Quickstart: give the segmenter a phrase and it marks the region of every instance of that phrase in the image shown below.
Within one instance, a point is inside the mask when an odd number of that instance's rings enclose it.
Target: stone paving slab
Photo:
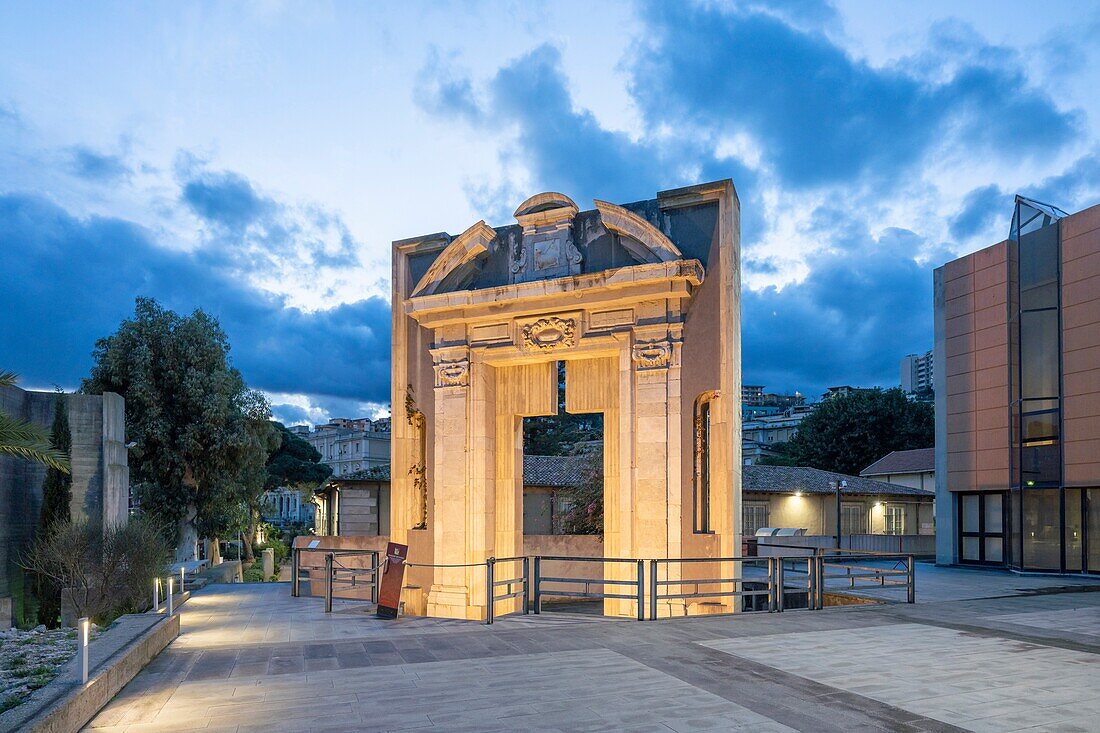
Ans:
[[[372,618],[360,604],[338,604],[335,613],[325,615],[321,598],[290,599],[287,585],[263,584],[212,587],[198,592],[183,609],[183,635],[112,701],[86,729],[94,731],[223,731],[246,732],[397,730],[464,731],[556,730],[561,731],[831,731],[1078,730],[1100,716],[1098,648],[1086,643],[1100,608],[1100,593],[1001,596],[1006,578],[1000,575],[985,598],[928,603],[640,622],[600,619],[574,614],[505,617],[492,626],[472,622],[405,618],[390,623]]]

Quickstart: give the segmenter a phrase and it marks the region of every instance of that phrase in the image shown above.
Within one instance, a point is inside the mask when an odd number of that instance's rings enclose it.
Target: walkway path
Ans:
[[[213,585],[195,594],[182,610],[182,635],[94,719],[89,730],[105,733],[216,731],[248,732],[418,730],[443,731],[806,731],[1094,730],[1100,707],[1100,592],[1037,594],[1067,581],[925,568],[931,603],[850,608],[640,623],[561,614],[503,619],[491,627],[469,622],[405,618],[392,623],[375,620],[357,606],[345,604],[326,616],[319,598],[291,599],[287,584]]]

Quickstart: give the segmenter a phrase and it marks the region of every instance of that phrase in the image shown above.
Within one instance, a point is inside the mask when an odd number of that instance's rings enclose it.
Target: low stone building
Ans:
[[[928,448],[898,451],[893,451],[861,471],[860,476],[890,483],[935,491],[935,448]]]
[[[742,535],[750,536],[763,527],[798,528],[813,536],[835,536],[836,520],[834,480],[848,482],[841,492],[842,533],[846,538],[855,535],[933,536],[934,491],[804,467],[766,466],[744,466],[743,486]],[[564,536],[561,519],[570,511],[575,488],[591,478],[591,463],[587,455],[569,456],[525,456],[523,460],[523,527],[525,536]],[[319,508],[316,529],[318,535],[373,536],[388,534],[385,509],[389,506],[389,472],[380,470],[367,474],[330,480],[315,494]],[[556,549],[567,554],[582,554],[559,542]]]
[[[129,505],[129,476],[125,435],[125,404],[122,397],[113,393],[98,395],[68,394],[24,390],[17,387],[0,387],[0,411],[11,417],[29,421],[49,429],[53,423],[56,401],[62,399],[67,409],[71,435],[72,493],[71,516],[109,524],[127,521]],[[28,549],[38,527],[46,468],[39,463],[0,455],[0,628],[7,628],[23,614],[23,572],[18,564],[20,556]]]
[[[743,467],[744,503],[742,529],[743,535],[752,535],[761,527],[803,528],[808,535],[836,536],[835,481],[848,482],[841,492],[841,534],[846,537],[854,535],[934,535],[934,491],[899,485],[805,467],[758,465]]]

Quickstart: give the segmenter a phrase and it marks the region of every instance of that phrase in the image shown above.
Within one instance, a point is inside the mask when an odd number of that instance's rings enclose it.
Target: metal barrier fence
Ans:
[[[375,550],[323,550],[307,548],[293,548],[291,556],[291,597],[300,597],[301,572],[323,571],[325,580],[324,590],[325,612],[331,612],[333,596],[337,583],[343,583],[343,589],[365,586],[369,589],[371,603],[377,603],[380,577],[385,562],[379,562],[380,552]],[[370,557],[370,567],[350,567],[340,562],[339,558]],[[302,565],[301,552],[323,554],[323,565]]]
[[[584,585],[585,591],[561,590],[554,590],[552,595],[571,598],[614,599],[633,600],[637,602],[637,617],[639,621],[645,620],[645,572],[643,559],[590,557],[548,556],[534,556],[534,594],[533,605],[535,614],[541,613],[541,605],[543,592],[542,583]],[[557,577],[542,575],[541,566],[543,561],[555,561],[612,564],[636,564],[636,580]],[[591,591],[592,585],[633,587],[636,591],[631,594],[599,592]]]
[[[659,601],[732,598],[751,599],[753,608],[738,610],[780,612],[787,610],[787,595],[805,593],[807,610],[824,609],[825,592],[845,592],[849,596],[859,589],[905,587],[907,603],[915,603],[915,556],[819,549],[814,554],[786,556],[652,559],[556,556],[523,556],[487,559],[484,563],[448,564],[406,563],[406,567],[449,568],[484,568],[486,624],[495,622],[497,602],[519,598],[521,614],[541,613],[544,593],[566,598],[631,600],[637,603],[637,620],[647,620],[647,603],[645,562],[649,563],[648,619],[657,620]],[[355,588],[361,577],[369,577],[371,602],[377,603],[380,575],[386,561],[379,563],[379,551],[335,550],[326,551],[296,547],[292,553],[292,596],[299,597],[301,571],[325,571],[325,612],[331,612],[334,584],[341,581]],[[576,577],[543,574],[542,562],[557,562],[635,565],[636,579]],[[670,567],[703,564],[718,564],[717,577],[670,577]],[[348,567],[339,562],[339,556],[371,555],[370,568]],[[323,566],[301,565],[300,551],[324,553]],[[497,578],[497,565],[510,565],[516,568],[508,578]],[[583,590],[545,589],[544,584],[583,586]],[[606,586],[633,588],[631,593],[606,592]],[[734,565],[731,574],[723,574],[722,564]],[[765,597],[766,608],[757,608],[756,598]],[[601,586],[601,592],[592,591],[593,586]],[[666,566],[663,580],[659,568]]]

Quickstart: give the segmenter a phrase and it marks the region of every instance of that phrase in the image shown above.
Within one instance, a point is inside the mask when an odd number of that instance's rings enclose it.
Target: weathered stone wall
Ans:
[[[112,523],[126,521],[128,505],[128,472],[125,440],[124,399],[116,394],[108,393],[102,396],[73,394],[61,395],[67,405],[72,439],[72,517]],[[0,456],[0,597],[12,596],[16,616],[22,612],[22,573],[17,562],[33,540],[40,514],[45,467],[26,460]],[[0,408],[6,415],[40,424],[48,430],[52,425],[57,393],[26,391],[15,387],[0,388]],[[7,615],[0,615],[0,627],[6,628],[11,622]]]

